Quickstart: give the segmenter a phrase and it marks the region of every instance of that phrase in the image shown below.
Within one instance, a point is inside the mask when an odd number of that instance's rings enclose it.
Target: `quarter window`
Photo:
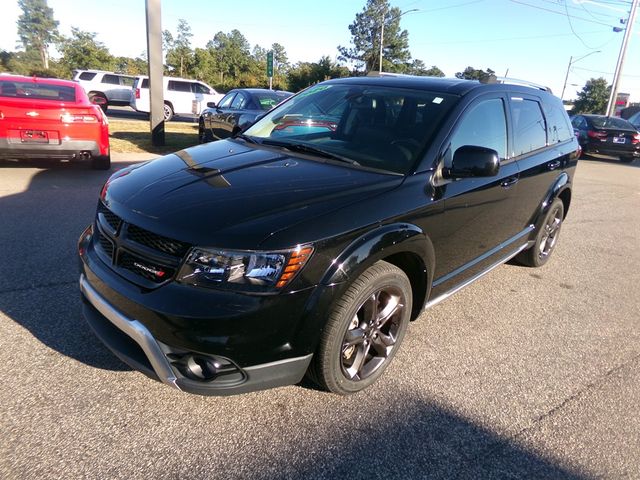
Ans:
[[[574,136],[572,128],[569,127],[567,115],[562,107],[558,104],[551,105],[543,104],[544,111],[547,122],[547,133],[550,144],[562,142],[570,139]]]
[[[496,151],[501,159],[505,159],[507,150],[507,131],[504,105],[501,99],[497,98],[482,101],[471,107],[464,115],[451,139],[450,150],[450,154],[447,164],[451,161],[453,155],[457,149],[463,146],[478,146],[492,149]]]
[[[516,156],[523,155],[546,146],[547,142],[546,135],[546,125],[538,101],[519,98],[511,98],[512,113],[514,125],[514,153]]]

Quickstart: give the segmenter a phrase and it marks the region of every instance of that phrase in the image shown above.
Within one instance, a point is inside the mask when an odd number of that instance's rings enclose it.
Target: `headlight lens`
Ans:
[[[291,250],[272,252],[234,251],[194,248],[188,256],[186,261],[179,273],[178,280],[183,283],[206,287],[226,287],[259,291],[267,289],[280,289],[290,282],[306,263],[314,249],[309,246],[303,246]]]

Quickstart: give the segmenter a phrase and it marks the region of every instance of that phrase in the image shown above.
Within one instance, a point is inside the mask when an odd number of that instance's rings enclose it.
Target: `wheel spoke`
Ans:
[[[380,292],[379,291],[372,294],[364,303],[361,308],[362,314],[362,318],[368,325],[372,325],[375,321],[377,316],[379,296]]]
[[[389,354],[395,344],[395,337],[392,333],[386,334],[381,332],[377,332],[372,341],[372,346],[376,353],[381,356],[386,358]]]
[[[360,328],[355,328],[346,332],[343,344],[343,346],[357,345],[363,343],[365,335],[365,331]]]
[[[356,357],[350,367],[346,368],[346,371],[350,379],[361,379],[361,370],[365,364],[366,358],[368,354],[371,345],[367,343],[363,343],[359,345],[357,350]]]
[[[400,302],[400,297],[393,295],[389,297],[389,298],[383,310],[379,312],[378,317],[378,328],[380,328],[384,325],[399,311],[404,307]]]

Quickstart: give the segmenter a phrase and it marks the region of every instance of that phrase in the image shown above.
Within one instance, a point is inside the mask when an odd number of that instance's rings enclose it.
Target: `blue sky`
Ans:
[[[411,55],[430,65],[436,65],[450,76],[470,65],[476,68],[491,68],[501,75],[524,79],[549,86],[560,96],[569,59],[589,56],[574,63],[570,72],[565,98],[573,98],[589,78],[602,76],[611,81],[624,33],[613,33],[613,26],[621,26],[618,19],[627,17],[632,0],[392,0],[391,5],[405,10],[420,9],[402,16],[401,27],[408,30]],[[193,34],[192,45],[202,47],[219,31],[239,30],[251,44],[267,48],[276,41],[286,48],[290,61],[317,61],[323,54],[335,59],[338,45],[348,45],[350,41],[348,26],[365,4],[365,0],[328,0],[304,2],[300,0],[246,0],[234,2],[210,0],[162,0],[163,29],[175,30],[179,18],[183,18],[191,25]],[[145,0],[48,0],[63,34],[69,34],[72,25],[95,33],[114,55],[138,56],[145,48]],[[640,102],[640,28],[637,16],[619,90],[633,94],[631,100]],[[15,0],[4,0],[0,20],[0,49],[15,50],[17,41],[16,20],[20,11]]]

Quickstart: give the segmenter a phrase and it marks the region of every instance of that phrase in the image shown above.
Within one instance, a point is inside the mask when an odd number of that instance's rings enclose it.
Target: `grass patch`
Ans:
[[[111,152],[125,153],[151,153],[162,154],[174,152],[198,144],[198,127],[197,123],[174,122],[165,122],[165,146],[152,146],[151,139],[150,126],[148,121],[133,121],[114,119],[109,119],[110,143]]]

